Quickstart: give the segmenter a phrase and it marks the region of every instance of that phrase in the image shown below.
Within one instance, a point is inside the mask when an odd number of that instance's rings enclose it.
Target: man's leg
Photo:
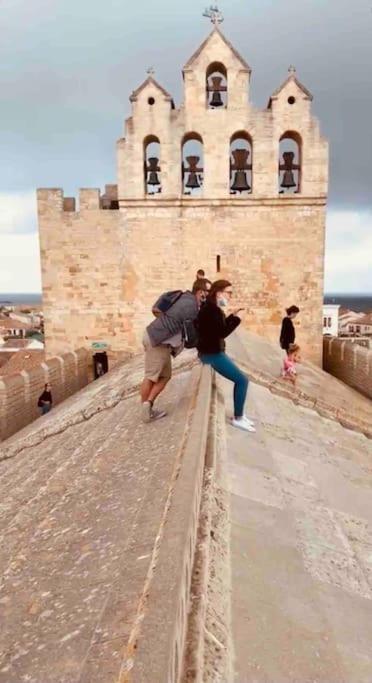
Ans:
[[[157,381],[159,382],[154,383],[150,392],[147,400],[151,402],[153,404],[158,395],[163,391],[166,385],[169,381],[169,378],[162,378]]]
[[[147,347],[145,357],[145,376],[141,388],[142,412],[142,418],[144,422],[148,422],[157,417],[164,417],[166,413],[153,410],[153,404],[158,395],[162,392],[171,377],[172,369],[170,347],[161,345],[157,347]]]
[[[148,401],[150,393],[153,388],[155,383],[149,379],[145,378],[144,378],[143,382],[142,382],[140,390],[141,400],[143,402]]]

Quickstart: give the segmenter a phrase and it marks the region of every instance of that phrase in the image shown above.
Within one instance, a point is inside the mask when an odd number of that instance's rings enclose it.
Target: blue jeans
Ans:
[[[51,405],[49,404],[45,404],[41,406],[41,415],[44,415],[48,413],[51,409]]]
[[[200,354],[200,359],[203,364],[211,365],[214,370],[221,375],[234,383],[234,417],[238,418],[242,416],[244,411],[244,405],[246,398],[249,382],[248,378],[223,351],[216,354]]]

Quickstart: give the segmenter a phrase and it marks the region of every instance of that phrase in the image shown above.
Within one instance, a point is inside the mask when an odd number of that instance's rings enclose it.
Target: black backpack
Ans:
[[[188,320],[183,322],[182,333],[183,341],[185,348],[189,349],[196,348],[198,341],[198,333],[196,325],[196,321]]]

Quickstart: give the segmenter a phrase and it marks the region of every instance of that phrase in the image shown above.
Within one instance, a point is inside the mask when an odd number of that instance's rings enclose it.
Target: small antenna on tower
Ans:
[[[224,18],[221,11],[219,9],[217,5],[212,5],[203,12],[203,16],[209,18],[214,25],[217,26],[223,22]]]

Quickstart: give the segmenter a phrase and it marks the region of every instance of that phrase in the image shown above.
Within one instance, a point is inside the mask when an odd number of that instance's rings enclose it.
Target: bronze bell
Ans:
[[[218,107],[223,106],[223,103],[222,98],[220,92],[213,92],[211,101],[210,102],[210,106],[213,107]]]
[[[212,85],[210,90],[212,91],[212,98],[209,103],[211,107],[219,107],[224,105],[221,95],[221,93],[227,89],[221,85],[222,81],[222,77],[212,77]]]
[[[294,159],[294,152],[283,152],[283,163],[280,168],[283,170],[283,176],[281,184],[281,187],[287,189],[297,187],[297,184],[294,178],[293,170],[295,170],[299,167],[293,163]]]
[[[252,170],[252,165],[248,161],[250,153],[248,149],[241,149],[232,150],[232,156],[234,160],[231,166],[231,172],[235,171],[235,175],[233,183],[231,186],[232,193],[250,191],[251,187],[248,182],[247,171]]]
[[[190,171],[188,180],[185,186],[188,188],[192,189],[196,189],[200,188],[200,184],[196,173],[191,172]]]
[[[148,177],[147,184],[153,186],[155,186],[160,185],[160,181],[158,176],[158,172],[160,169],[158,165],[158,158],[154,157],[152,157],[148,159]]]
[[[195,189],[199,189],[201,186],[199,179],[198,173],[202,170],[197,167],[200,157],[196,156],[189,156],[185,159],[188,163],[189,167],[186,171],[189,175],[188,174],[188,179],[185,185],[186,188]]]
[[[237,170],[239,171],[236,171],[234,181],[231,187],[231,190],[235,192],[240,192],[249,191],[251,188],[249,184],[248,184],[246,171],[241,170]]]

